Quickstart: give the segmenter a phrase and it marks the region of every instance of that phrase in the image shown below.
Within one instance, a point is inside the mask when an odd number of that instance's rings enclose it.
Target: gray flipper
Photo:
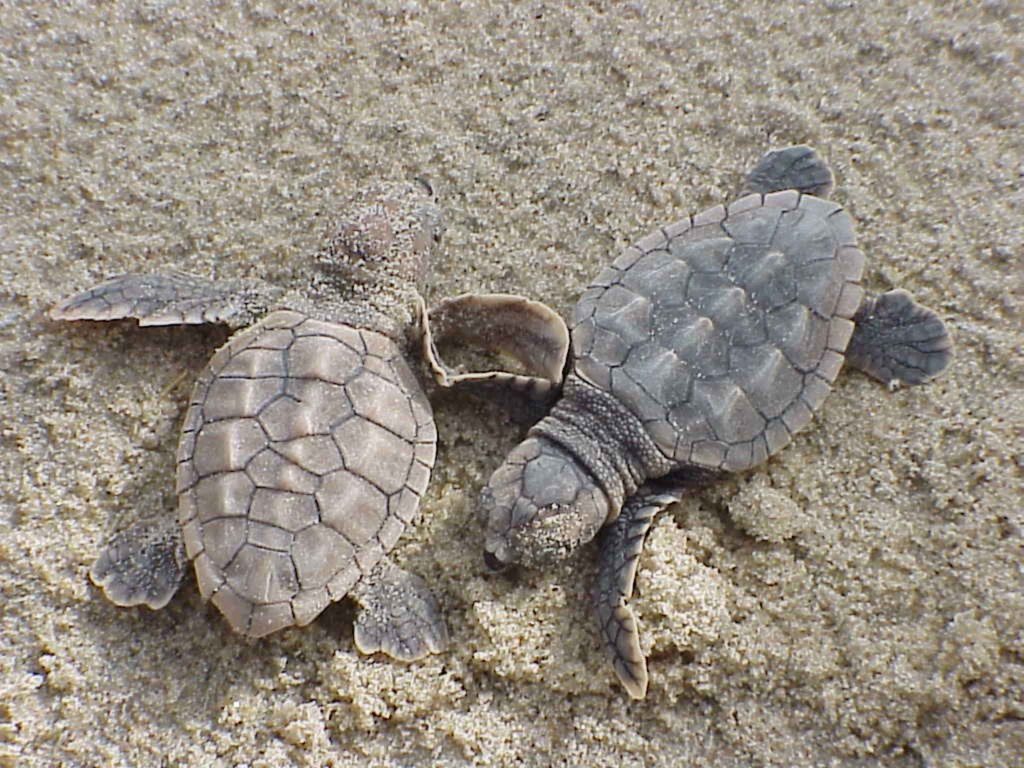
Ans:
[[[637,622],[628,601],[632,594],[640,555],[655,514],[682,497],[683,489],[669,489],[649,485],[642,488],[626,502],[618,518],[603,529],[599,537],[599,565],[597,585],[593,596],[602,640],[612,659],[616,674],[631,698],[642,699],[646,696],[648,681],[646,661],[641,648]]]
[[[544,304],[511,294],[466,294],[440,301],[422,320],[424,357],[440,387],[502,392],[511,390],[537,401],[547,400],[557,395],[562,382],[569,346],[569,333],[564,321],[558,314]],[[457,369],[450,366],[441,356],[438,349],[444,342],[465,352],[469,346],[488,357],[503,352],[522,368],[520,373],[497,369],[473,370],[487,367],[491,361],[463,364]]]
[[[912,385],[921,384],[940,374],[950,365],[953,355],[953,344],[944,323],[935,312],[915,302],[907,291],[896,289],[874,297],[866,296],[854,318],[855,328],[846,352],[846,362],[890,386],[896,383]]]
[[[361,580],[350,593],[361,606],[355,622],[355,644],[361,653],[370,654],[381,651],[401,661],[415,661],[429,654],[444,651],[448,645],[448,634],[444,619],[436,599],[424,581],[418,576],[402,570],[385,558],[374,569],[371,575]]]
[[[96,586],[101,588],[109,600],[119,606],[145,605],[154,610],[163,608],[178,590],[187,560],[179,526],[172,515],[158,515],[140,521],[113,536],[90,569],[90,578]]]
[[[758,193],[762,194],[791,189],[797,190],[804,194],[827,198],[832,190],[834,183],[832,171],[812,148],[802,145],[767,152],[748,174],[744,184],[743,193]]]
[[[50,311],[50,318],[57,320],[105,320],[137,319],[140,326],[153,326],[214,323],[222,323],[234,328],[245,327],[266,311],[268,303],[281,291],[258,281],[211,281],[178,272],[170,272],[162,274],[125,274],[110,279],[88,290],[63,300]]]

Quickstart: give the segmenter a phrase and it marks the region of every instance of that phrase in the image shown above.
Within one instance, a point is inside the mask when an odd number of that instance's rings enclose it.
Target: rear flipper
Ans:
[[[370,654],[380,651],[402,661],[414,661],[446,649],[448,645],[448,634],[444,619],[436,599],[424,581],[418,576],[400,569],[385,558],[375,568],[372,573],[353,588],[351,594],[361,606],[355,622],[355,644],[361,653]]]
[[[93,320],[97,321],[136,319],[140,326],[187,325],[210,323],[223,323],[233,328],[245,327],[266,311],[269,300],[281,292],[258,281],[211,281],[178,272],[170,272],[163,274],[136,275],[130,274],[120,275],[62,301],[49,312],[53,320]]]
[[[682,497],[682,489],[665,489],[646,486],[627,501],[617,519],[603,529],[599,537],[599,565],[597,585],[593,595],[602,641],[611,657],[616,674],[631,698],[642,699],[646,696],[648,681],[646,661],[641,648],[637,622],[628,601],[632,594],[640,555],[655,514]]]
[[[773,192],[794,189],[804,194],[825,198],[831,193],[834,183],[832,171],[813,149],[803,145],[799,145],[769,152],[763,156],[746,177],[743,190],[743,194],[752,193],[767,194]]]
[[[179,527],[173,516],[161,515],[144,519],[113,536],[90,570],[90,578],[114,604],[125,607],[143,605],[155,610],[164,608],[179,588],[187,559]]]
[[[866,296],[854,318],[855,329],[846,351],[846,362],[890,386],[898,383],[913,385],[921,384],[940,374],[950,365],[953,355],[953,344],[944,323],[935,312],[916,303],[905,290],[893,290],[875,297]]]

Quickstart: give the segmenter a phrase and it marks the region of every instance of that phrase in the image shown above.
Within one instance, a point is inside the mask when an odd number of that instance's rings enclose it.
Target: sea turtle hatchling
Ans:
[[[114,536],[91,568],[91,578],[115,604],[163,608],[178,589],[187,559],[193,562],[200,592],[222,612],[234,630],[253,639],[289,626],[308,624],[332,602],[351,594],[360,605],[355,624],[355,644],[365,654],[380,651],[407,661],[444,649],[448,633],[436,600],[421,578],[396,567],[387,555],[416,515],[435,460],[436,432],[431,407],[405,355],[415,344],[415,329],[426,322],[419,290],[429,269],[432,247],[441,234],[441,217],[430,190],[419,184],[386,184],[366,191],[347,211],[335,236],[314,258],[310,279],[287,290],[258,281],[212,282],[179,273],[119,276],[59,303],[50,313],[57,320],[110,320],[134,318],[143,326],[222,323],[239,330],[216,352],[194,385],[177,452],[178,520],[152,514]],[[492,320],[536,312],[542,325],[549,310],[517,296],[485,297]],[[515,376],[512,383],[540,389],[561,377],[560,368],[537,377]],[[425,345],[435,374],[446,369]],[[445,385],[459,384],[460,374],[450,373]],[[503,380],[505,374],[494,372],[484,378]]]
[[[809,147],[792,147],[767,154],[747,177],[744,195],[728,206],[718,206],[656,230],[627,249],[587,288],[574,310],[571,325],[573,358],[560,401],[493,474],[481,497],[480,514],[485,526],[485,561],[492,570],[517,561],[536,567],[563,557],[584,542],[599,536],[599,571],[593,595],[601,633],[619,678],[631,697],[645,697],[649,677],[630,605],[639,555],[654,515],[686,492],[725,474],[755,467],[785,446],[822,406],[844,361],[881,381],[919,384],[942,372],[951,361],[951,342],[942,320],[900,290],[867,297],[860,283],[865,259],[856,246],[851,218],[839,205],[825,199],[832,187],[832,172]]]

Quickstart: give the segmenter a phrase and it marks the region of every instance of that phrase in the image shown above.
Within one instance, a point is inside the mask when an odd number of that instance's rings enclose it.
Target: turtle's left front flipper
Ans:
[[[180,272],[170,272],[162,274],[125,274],[110,279],[90,289],[63,300],[50,310],[50,317],[58,321],[91,320],[97,321],[136,319],[141,326],[190,325],[210,323],[222,323],[234,328],[247,326],[264,313],[278,291],[259,281],[251,280],[221,281],[214,282]]]
[[[889,385],[900,383],[910,385],[922,384],[944,372],[953,360],[953,344],[945,324],[934,311],[917,303],[905,290],[896,289],[875,297],[867,296],[854,317],[855,328],[846,352],[846,361],[863,372]]]

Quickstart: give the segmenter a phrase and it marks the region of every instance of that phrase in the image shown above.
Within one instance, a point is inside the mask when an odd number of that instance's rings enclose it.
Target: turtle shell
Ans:
[[[793,191],[748,195],[725,207],[720,205],[656,231],[631,246],[589,286],[574,311],[572,334],[576,375],[610,393],[638,417],[664,456],[678,463],[736,472],[756,465],[787,444],[821,406],[839,372],[863,294],[859,284],[865,260],[855,244],[852,220],[837,204]]]
[[[179,518],[188,556],[194,561],[200,592],[222,611],[236,631],[257,638],[284,627],[310,623],[329,603],[342,597],[391,549],[416,513],[434,461],[437,435],[428,401],[394,340],[378,333],[312,319],[295,312],[280,311],[235,336],[215,354],[195,386],[178,451]]]

